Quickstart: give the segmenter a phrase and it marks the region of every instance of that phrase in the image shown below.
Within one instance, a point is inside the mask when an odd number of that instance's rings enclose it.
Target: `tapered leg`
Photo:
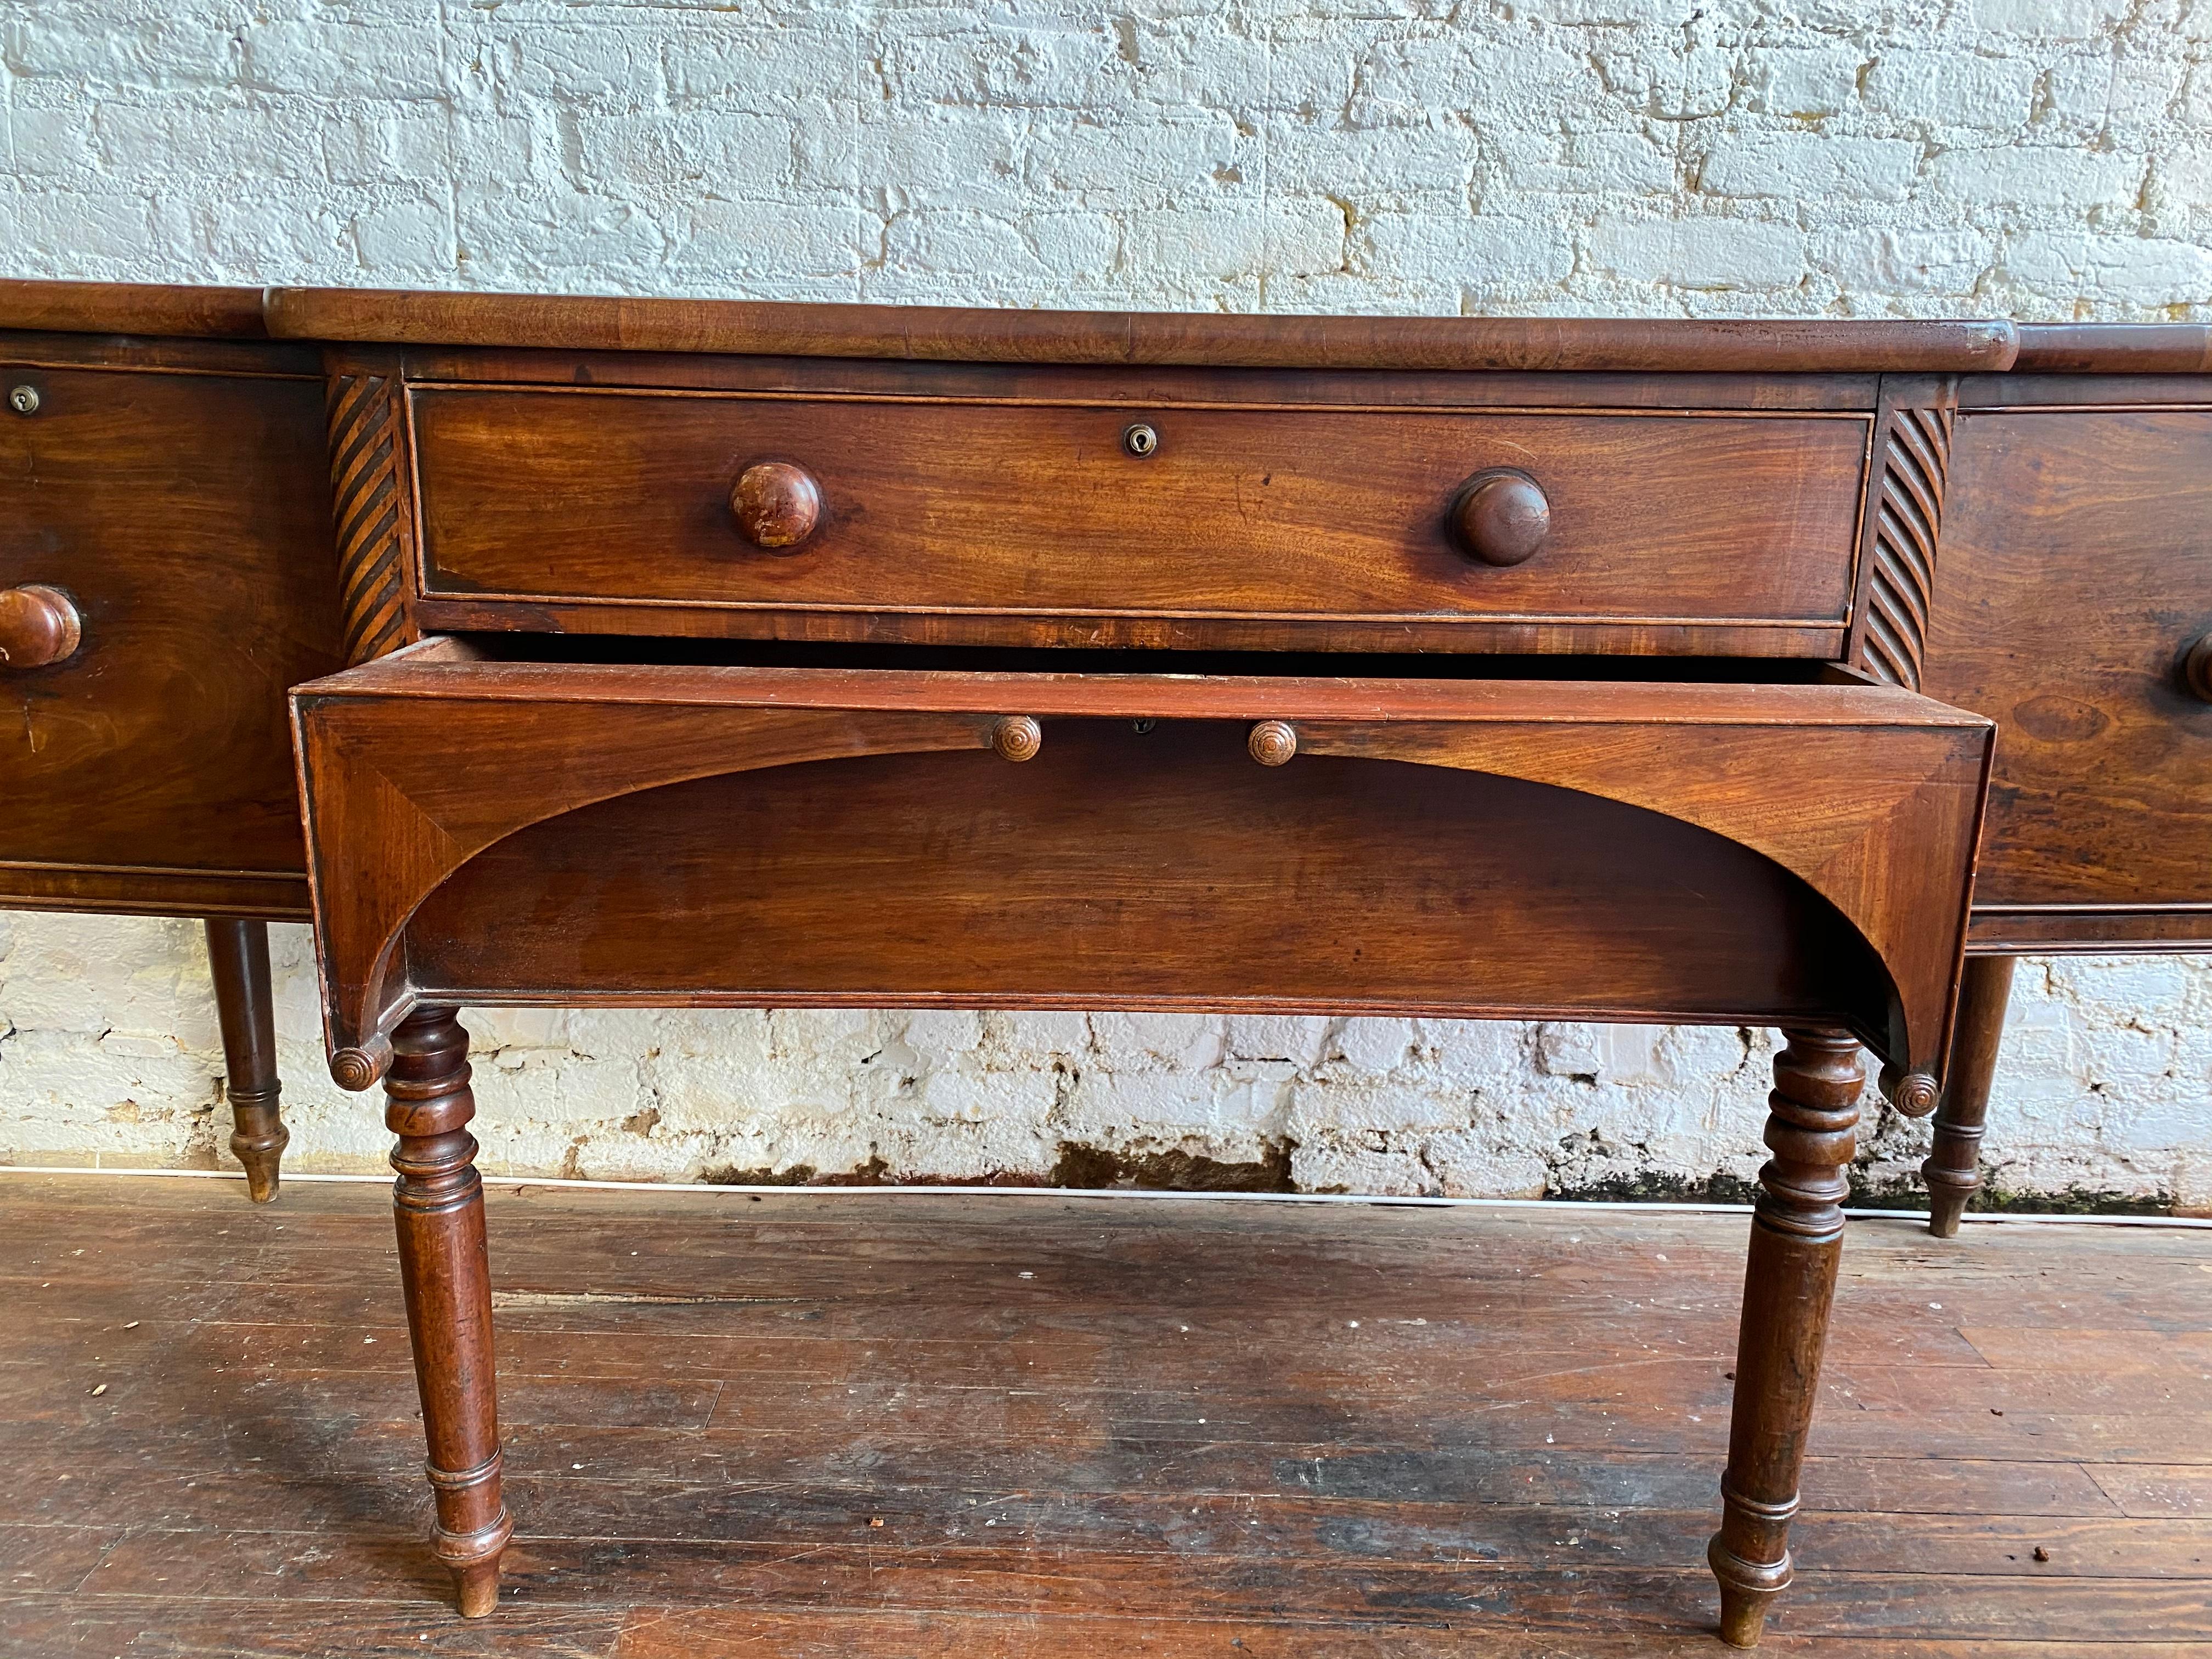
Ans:
[[[1752,1227],[1741,1324],[1729,1462],[1723,1483],[1723,1519],[1707,1554],[1720,1586],[1723,1638],[1739,1648],[1758,1644],[1769,1606],[1791,1579],[1786,1532],[1798,1505],[1798,1483],[1840,1254],[1848,1165],[1853,1155],[1863,1074],[1856,1040],[1838,1030],[1786,1030],[1786,1044],[1778,1055],[1765,1140],[1775,1156],[1760,1170],[1761,1192]]]
[[[251,1200],[262,1204],[275,1199],[278,1189],[282,1155],[289,1134],[281,1121],[267,927],[264,921],[210,919],[205,927],[227,1072],[226,1092],[234,1124],[229,1146],[246,1172]]]
[[[455,1576],[462,1615],[481,1617],[497,1605],[499,1559],[513,1529],[501,1502],[490,1293],[481,1182],[472,1162],[478,1147],[465,1128],[474,1114],[465,1033],[450,1008],[417,1010],[397,1029],[386,1083],[388,1126],[399,1139],[391,1159],[399,1176],[394,1195],[399,1257],[436,1508],[435,1552]]]
[[[1929,1193],[1929,1231],[1938,1237],[1954,1237],[1969,1200],[1980,1186],[1979,1151],[1984,1138],[1987,1105],[2014,973],[2015,959],[2008,956],[1969,957],[1965,967],[1948,1080],[1935,1115],[1933,1150],[1922,1171]]]

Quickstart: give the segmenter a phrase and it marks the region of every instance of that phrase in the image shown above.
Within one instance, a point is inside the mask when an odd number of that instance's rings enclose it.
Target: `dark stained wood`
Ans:
[[[501,1461],[492,1346],[491,1306],[482,1188],[472,1162],[477,1146],[465,1128],[474,1114],[465,1031],[450,1009],[425,1006],[408,1017],[393,1036],[394,1055],[386,1082],[387,1125],[398,1139],[391,1159],[400,1177],[393,1193],[399,1260],[436,1511],[434,1554],[453,1573],[463,1618],[482,1617],[498,1605],[500,1558],[514,1528],[501,1499]]]
[[[1956,410],[1957,382],[1951,377],[1905,376],[1885,379],[1875,436],[1875,460],[1869,471],[1868,501],[1861,522],[1860,592],[1847,659],[1887,683],[1920,689]]]
[[[0,1439],[16,1499],[0,1535],[0,1618],[14,1659],[125,1654],[351,1659],[428,1651],[650,1655],[1095,1654],[1108,1642],[1158,1654],[1679,1656],[1718,1651],[1699,1552],[1724,1441],[1741,1217],[1044,1198],[566,1191],[493,1182],[508,1503],[519,1523],[496,1626],[456,1626],[408,1494],[422,1455],[380,1186],[293,1181],[277,1210],[245,1210],[231,1182],[15,1176],[0,1182],[0,1279],[18,1313],[0,1375]],[[2198,1349],[2212,1312],[2211,1235],[2177,1231],[1983,1225],[1972,1251],[1936,1251],[1905,1218],[1854,1223],[1792,1547],[1798,1572],[1765,1650],[1837,1659],[2201,1659],[2212,1522],[2179,1505],[2212,1447],[2205,1421],[2108,1406],[2113,1384],[2154,1378],[2174,1409],[2212,1410]],[[713,1419],[623,1428],[623,1403],[673,1377],[718,1401]],[[1938,1412],[1867,1404],[1857,1356],[1924,1381]],[[1983,1405],[2033,1384],[2077,1402],[2064,1417],[1991,1416]],[[514,1421],[507,1401],[534,1392],[536,1422]]]
[[[772,618],[814,614],[819,637],[897,638],[902,617],[965,618],[972,635],[1010,643],[1091,643],[1097,621],[1178,623],[1182,636],[1205,638],[1212,619],[1255,618],[1289,637],[1297,625],[1421,626],[1468,649],[1491,648],[1485,629],[1585,625],[1751,631],[1782,652],[1787,634],[1808,632],[1837,655],[1850,599],[1847,550],[1857,523],[1867,436],[1863,419],[1815,416],[1498,415],[1196,409],[1150,414],[1160,447],[1141,460],[1125,453],[1121,434],[1141,406],[805,399],[429,387],[415,391],[427,600],[514,601],[506,626],[539,627],[567,602],[641,610],[648,627],[671,605],[721,614],[728,634],[775,631]],[[1455,532],[1455,504],[1470,477],[1508,465],[1534,481],[1549,504],[1541,557],[1472,558]],[[772,545],[753,542],[744,479],[781,480],[793,515]]]
[[[1479,476],[1464,487],[1451,513],[1451,526],[1464,550],[1486,564],[1508,567],[1522,563],[1535,555],[1548,538],[1551,520],[1549,501],[1540,483],[1524,473],[1504,469]]]
[[[82,618],[82,641],[68,657],[41,668],[0,670],[15,739],[0,750],[0,897],[11,904],[193,914],[297,916],[304,911],[301,851],[282,699],[285,688],[339,664],[316,384],[295,378],[146,368],[135,348],[119,345],[88,355],[106,360],[65,368],[0,364],[0,384],[35,386],[40,406],[27,417],[0,410],[0,587],[45,585],[67,592]]]
[[[1937,1237],[1954,1237],[1966,1207],[1982,1183],[1978,1155],[1984,1133],[1987,1104],[2003,1030],[2015,959],[2002,955],[1970,957],[1963,974],[1951,1069],[1936,1117],[1932,1152],[1922,1169],[1929,1194],[1929,1231]]]
[[[282,288],[268,291],[268,328],[276,337],[395,343],[1016,362],[1221,365],[1307,368],[1598,370],[1829,373],[2008,368],[2019,338],[2009,322],[1507,319],[1094,313],[620,297],[580,297]]]
[[[813,477],[803,469],[783,463],[769,462],[752,465],[740,474],[730,494],[731,508],[740,534],[751,544],[772,551],[794,549],[811,535],[819,520],[822,503],[820,490]]]
[[[264,337],[263,290],[258,288],[197,286],[0,278],[0,329],[107,334],[255,338]]]
[[[408,615],[414,583],[407,571],[416,554],[415,524],[416,468],[408,414],[396,362],[388,354],[332,352],[326,355],[328,441],[345,659],[349,665],[368,661],[418,637]]]
[[[234,1125],[228,1144],[246,1173],[250,1199],[259,1204],[273,1200],[278,1190],[282,1155],[289,1136],[281,1119],[267,923],[240,919],[209,919],[205,929],[226,1062],[226,1097]]]
[[[1856,1039],[1841,1030],[1790,1030],[1776,1060],[1765,1140],[1775,1156],[1762,1168],[1748,1257],[1721,1530],[1709,1546],[1709,1560],[1721,1585],[1721,1637],[1740,1649],[1758,1644],[1772,1604],[1794,1576],[1787,1535],[1795,1514],[1844,1228],[1841,1204],[1850,1194],[1845,1170],[1853,1157],[1862,1076]]]
[[[0,591],[0,670],[19,671],[46,666],[64,660],[76,651],[82,640],[82,619],[72,599],[60,590],[40,584],[28,584]]]
[[[2024,374],[2212,374],[2212,326],[2200,324],[2034,324],[2018,326],[2019,348],[2013,367]]]
[[[2002,724],[1975,899],[1986,921],[1976,944],[1990,950],[2143,943],[2166,949],[2212,939],[2212,708],[2191,694],[2183,677],[2186,651],[2211,625],[2212,410],[2142,410],[1971,412],[1959,417],[1923,687],[1933,697],[1988,714]]]

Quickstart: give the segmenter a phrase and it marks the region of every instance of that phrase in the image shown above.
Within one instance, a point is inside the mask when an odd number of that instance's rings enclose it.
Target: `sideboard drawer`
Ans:
[[[782,632],[773,619],[917,614],[968,617],[1006,642],[1042,642],[1036,623],[1067,629],[1063,642],[1187,642],[1082,629],[1111,619],[1276,619],[1295,629],[1340,623],[1455,625],[1461,648],[1498,648],[1495,629],[1626,623],[1667,632],[1674,648],[1834,656],[1847,616],[1869,424],[1850,414],[1539,413],[1002,402],[430,386],[413,389],[427,599],[529,604],[532,626],[590,627],[544,611],[566,603],[642,614],[623,629],[649,629],[655,607],[720,614],[680,631]],[[1731,648],[1699,637],[1721,629],[1759,636]]]
[[[1944,520],[1924,680],[1929,693],[1996,720],[2001,728],[1977,887],[1977,943],[2040,948],[2197,944],[2212,936],[2212,408],[2041,409],[2027,407],[1963,413],[1953,453],[1950,491],[1958,506]]]
[[[1893,686],[931,672],[485,659],[486,644],[437,640],[294,692],[332,1044],[355,1079],[375,1071],[374,1040],[416,1001],[636,1000],[683,1004],[1244,1008],[1474,1015],[1501,1006],[1601,1018],[1637,1010],[1759,1024],[1850,1008],[1867,1041],[1899,1063],[1940,1071],[1990,734],[1989,724]]]
[[[43,594],[46,614],[67,622],[44,648],[0,665],[9,739],[0,749],[0,903],[27,906],[282,916],[304,915],[307,898],[283,696],[290,685],[342,664],[320,385],[312,374],[239,372],[253,349],[233,343],[166,346],[174,372],[146,367],[131,344],[61,338],[0,366],[9,406],[0,410],[0,603],[25,606]],[[19,610],[5,631],[20,641],[39,617]]]

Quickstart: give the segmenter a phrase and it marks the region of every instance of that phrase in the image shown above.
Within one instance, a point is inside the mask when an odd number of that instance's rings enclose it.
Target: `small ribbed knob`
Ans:
[[[765,550],[781,551],[798,547],[813,533],[821,516],[822,499],[817,483],[804,468],[777,461],[752,465],[741,475],[731,491],[730,502],[739,533],[749,542]]]
[[[1025,762],[1033,758],[1040,752],[1042,743],[1041,726],[1034,718],[1027,716],[1012,716],[1000,719],[993,728],[991,746],[1003,759],[1017,763]]]
[[[1297,737],[1295,728],[1287,721],[1269,719],[1257,723],[1251,728],[1248,745],[1251,757],[1263,766],[1276,767],[1287,763],[1297,752]]]
[[[1919,1118],[1933,1111],[1941,1100],[1941,1088],[1935,1078],[1924,1072],[1899,1073],[1886,1067],[1880,1077],[1881,1090],[1897,1110],[1905,1116]]]
[[[1535,480],[1522,472],[1501,471],[1476,475],[1464,488],[1450,510],[1451,526],[1462,548],[1480,561],[1498,567],[1516,566],[1534,556],[1547,540],[1551,522],[1548,498]]]
[[[55,588],[33,583],[0,592],[0,669],[32,669],[64,660],[76,650],[82,640],[81,617],[70,596]]]
[[[2209,631],[2196,641],[2185,654],[2182,665],[2182,675],[2185,684],[2199,699],[2212,703],[2212,631]]]

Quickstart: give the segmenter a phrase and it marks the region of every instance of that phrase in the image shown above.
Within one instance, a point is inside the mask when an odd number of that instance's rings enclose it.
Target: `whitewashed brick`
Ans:
[[[1417,266],[1432,269],[1469,292],[1499,299],[1533,293],[1561,283],[1572,269],[1574,255],[1571,233],[1563,222],[1525,220],[1441,218],[1437,216],[1397,213],[1379,216],[1366,223],[1361,240],[1361,261],[1368,270]]]
[[[1706,159],[1701,181],[1708,192],[1726,197],[1820,201],[1844,198],[1894,202],[1906,197],[1920,160],[1920,145],[1909,141],[1841,138],[1814,134],[1734,137],[1716,149]]]
[[[1951,150],[1932,157],[1926,171],[1932,187],[1962,204],[2046,207],[2082,210],[2131,200],[2147,169],[2142,155],[2023,146]]]
[[[1796,283],[1804,270],[1804,248],[1800,233],[1787,225],[1706,217],[1692,220],[1642,220],[1608,216],[1599,218],[1591,235],[1589,251],[1592,264],[1609,276],[1692,289],[1752,289],[1784,287]]]
[[[2008,131],[2026,125],[2045,71],[2041,64],[2031,57],[1998,58],[1942,50],[1883,53],[1872,63],[1864,79],[1865,106],[1897,118],[1935,127],[1957,127]]]
[[[1858,78],[1868,60],[1863,52],[1855,46],[1837,46],[1764,51],[1747,55],[1747,80],[1758,108],[1766,115],[1801,120],[1834,115],[1853,107],[1859,99]]]

